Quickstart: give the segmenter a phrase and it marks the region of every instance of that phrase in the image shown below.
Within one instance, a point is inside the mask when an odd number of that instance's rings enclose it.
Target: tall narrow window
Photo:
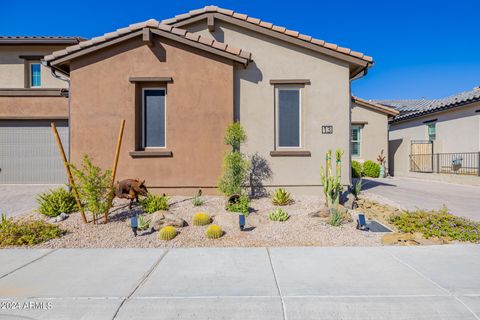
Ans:
[[[289,86],[287,87],[276,87],[276,102],[277,126],[276,124],[277,132],[277,147],[296,148],[301,147],[301,89],[298,87]]]
[[[30,86],[33,87],[40,87],[41,85],[41,70],[40,63],[31,63],[30,66]]]
[[[436,140],[436,122],[431,123],[427,124],[427,132],[429,141],[432,141]]]
[[[142,114],[143,130],[143,148],[166,148],[166,92],[165,88],[149,88],[147,89],[143,89],[143,110]]]
[[[355,157],[360,157],[361,152],[361,127],[359,126],[352,126],[351,129],[351,144],[352,156]]]

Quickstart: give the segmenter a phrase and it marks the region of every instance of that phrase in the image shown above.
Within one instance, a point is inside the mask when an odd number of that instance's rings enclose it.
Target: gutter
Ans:
[[[59,70],[55,68],[51,66],[50,66],[48,62],[42,59],[41,62],[43,66],[50,68],[50,73],[51,71],[52,76],[58,79],[67,83],[67,87],[68,109],[67,121],[68,127],[68,146],[67,159],[70,163],[71,143],[70,139],[71,135],[71,127],[70,106],[70,80],[67,76],[67,75],[60,71],[63,75],[57,75],[55,72]]]

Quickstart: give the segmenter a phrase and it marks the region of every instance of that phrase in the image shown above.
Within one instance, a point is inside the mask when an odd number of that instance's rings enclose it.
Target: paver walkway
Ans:
[[[290,320],[329,319],[480,319],[480,245],[449,245],[425,247],[383,247],[361,248],[338,247],[270,248],[192,248],[170,249],[112,249],[0,250],[0,319],[191,319],[286,319]]]
[[[372,194],[380,196],[409,210],[415,210],[416,208],[432,210],[439,209],[445,204],[453,214],[466,217],[475,220],[480,221],[480,186],[470,186],[444,182],[424,180],[420,179],[393,177],[395,178],[377,179],[364,179],[364,189],[365,194]]]

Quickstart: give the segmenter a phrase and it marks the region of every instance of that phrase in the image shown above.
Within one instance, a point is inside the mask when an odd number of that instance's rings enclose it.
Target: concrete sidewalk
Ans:
[[[449,319],[480,319],[480,245],[449,246],[353,248],[349,247],[261,248],[201,248],[163,249],[70,249],[48,250],[0,250],[0,319],[268,319]]]

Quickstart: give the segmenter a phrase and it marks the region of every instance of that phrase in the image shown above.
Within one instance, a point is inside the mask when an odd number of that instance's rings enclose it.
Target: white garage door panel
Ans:
[[[67,179],[62,160],[50,126],[50,121],[27,120],[17,121],[2,120],[0,123],[0,184],[33,184],[66,183]],[[68,152],[68,132],[67,121],[55,121],[66,153]]]

